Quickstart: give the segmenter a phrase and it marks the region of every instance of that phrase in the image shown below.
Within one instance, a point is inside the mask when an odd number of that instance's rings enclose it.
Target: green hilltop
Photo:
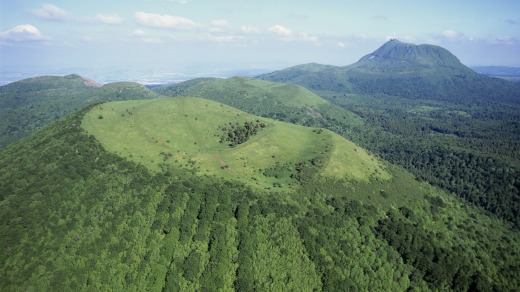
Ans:
[[[295,86],[244,77],[233,77],[224,79],[210,78],[195,79],[171,85],[154,88],[154,91],[162,95],[169,96],[190,96],[201,97],[214,100],[249,112],[256,115],[275,118],[283,120],[289,120],[301,115],[311,116],[307,113],[308,109],[317,107],[328,103],[325,100],[308,90],[302,87]]]
[[[155,94],[140,84],[128,82],[119,82],[103,85],[103,86],[93,81],[75,74],[62,77],[54,76],[45,76],[26,79],[9,84],[0,87],[0,111],[3,121],[0,125],[0,149],[28,135],[35,130],[44,126],[59,118],[64,116],[89,104],[110,100],[138,99],[157,98]]]
[[[213,78],[205,78],[195,79],[176,84],[157,88],[156,92],[168,95],[184,95],[182,96],[203,95],[221,99],[229,102],[237,97],[241,97],[244,101],[235,100],[235,102],[246,102],[252,99],[263,106],[269,104],[274,107],[277,106],[293,106],[297,107],[314,106],[327,102],[310,91],[302,87],[288,85],[281,83],[275,83],[258,79],[243,77],[232,77],[227,79]],[[231,92],[238,96],[229,96]]]
[[[305,88],[298,86],[290,85],[244,77],[234,77],[225,79],[209,78],[189,80],[181,83],[153,88],[156,93],[166,96],[193,96],[213,100],[239,109],[254,115],[306,126],[323,127],[341,134],[352,132],[352,128],[363,124],[363,120],[351,111],[334,104],[326,100]]]
[[[106,149],[120,154],[157,171],[161,169],[162,164],[172,164],[192,170],[199,175],[204,174],[221,176],[226,179],[234,179],[263,188],[280,187],[290,187],[296,184],[305,171],[301,169],[297,172],[298,165],[310,164],[306,168],[319,164],[323,167],[316,170],[322,177],[348,181],[352,180],[367,181],[371,178],[388,179],[389,175],[384,170],[384,165],[359,147],[332,132],[322,129],[304,127],[255,116],[228,106],[205,99],[178,97],[180,98],[137,101],[111,102],[97,106],[86,115],[83,124],[88,133],[94,135]],[[243,143],[230,147],[227,139],[230,131],[240,134],[237,129],[248,123],[261,125],[250,138]]]

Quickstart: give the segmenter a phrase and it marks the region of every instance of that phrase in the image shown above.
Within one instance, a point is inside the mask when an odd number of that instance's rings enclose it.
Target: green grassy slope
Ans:
[[[244,77],[233,77],[225,79],[211,78],[194,79],[179,84],[159,87],[154,91],[167,95],[199,96],[199,94],[211,97],[219,93],[222,94],[221,101],[230,101],[233,97],[226,93],[230,92],[241,95],[242,98],[246,100],[250,98],[254,98],[256,102],[262,104],[271,103],[273,107],[280,106],[293,106],[298,107],[313,106],[326,103],[326,101],[303,87],[292,86],[280,83],[275,83],[262,80]]]
[[[227,179],[236,179],[263,188],[270,188],[274,185],[284,188],[290,187],[297,183],[294,169],[296,164],[313,160],[320,160],[325,167],[320,171],[324,177],[333,177],[338,179],[368,181],[370,177],[385,179],[390,177],[383,169],[383,164],[349,141],[327,130],[308,128],[254,116],[236,109],[208,100],[196,98],[175,98],[154,100],[115,102],[107,103],[96,107],[87,114],[83,123],[84,128],[102,142],[106,149],[123,155],[156,171],[160,170],[161,163],[170,163],[193,170],[198,174],[217,175]],[[222,128],[237,124],[241,125],[248,121],[261,122],[266,125],[247,141],[234,147],[230,147],[228,142],[220,142],[223,133]],[[281,171],[276,177],[263,174],[267,171]]]
[[[4,121],[0,124],[0,149],[26,136],[35,130],[65,115],[86,105],[107,100],[142,99],[158,97],[154,93],[137,83],[119,82],[102,86],[92,81],[78,75],[73,74],[62,77],[48,76],[26,79],[0,87],[0,115]]]
[[[337,132],[345,131],[346,120],[350,124],[361,124],[362,120],[356,115],[351,112],[333,104],[304,88],[250,78],[240,77],[233,77],[226,79],[207,78],[203,79],[196,79],[172,85],[155,88],[154,91],[165,96],[194,96],[212,100],[229,105],[255,115],[308,126],[315,126],[333,128]]]
[[[160,170],[152,170],[153,164],[140,165],[127,158],[125,152],[116,154],[109,146],[127,138],[119,132],[106,133],[114,140],[102,142],[82,128],[93,112],[102,110],[97,106],[65,118],[0,151],[0,266],[0,290],[139,290],[161,291],[198,290],[295,290],[299,291],[378,290],[402,291],[407,290],[517,290],[519,286],[520,234],[504,225],[501,221],[459,201],[425,183],[419,183],[410,174],[391,166],[384,170],[393,176],[389,179],[354,180],[347,183],[313,172],[295,192],[267,191],[211,175],[200,175],[174,163],[168,163]],[[207,102],[210,115],[214,105],[204,100],[187,98],[178,100],[136,101],[103,104],[103,122],[117,117],[136,119],[139,111],[166,109],[170,114],[156,115],[140,135],[146,136],[146,131],[191,125],[193,130],[178,132],[179,138],[186,133],[188,140],[172,138],[171,143],[189,143],[189,133],[200,127],[203,133],[211,129],[198,120],[169,122],[177,108],[196,105],[201,113]],[[256,141],[270,129],[290,130],[267,119],[269,126],[236,148]],[[319,134],[309,129],[311,134],[320,137],[334,136],[325,131]],[[330,165],[317,162],[319,170]],[[157,149],[142,143],[154,153]],[[128,134],[133,135],[133,130],[127,126]],[[277,136],[272,133],[275,145]]]

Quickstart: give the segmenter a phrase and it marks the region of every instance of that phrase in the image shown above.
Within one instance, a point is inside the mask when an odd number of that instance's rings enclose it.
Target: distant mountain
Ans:
[[[107,84],[103,86],[82,76],[74,74],[62,77],[48,76],[30,78],[8,84],[0,87],[0,115],[4,121],[0,124],[0,149],[26,136],[35,130],[73,111],[81,108],[85,105],[107,100],[144,99],[158,97],[153,92],[136,83],[122,82]]]
[[[372,53],[368,54],[352,65],[337,67],[313,65],[308,69],[309,65],[293,67],[258,76],[261,79],[300,85],[313,90],[324,92],[340,92],[350,94],[382,94],[414,99],[437,100],[445,100],[461,103],[488,102],[491,95],[496,100],[520,103],[520,91],[518,86],[499,80],[480,75],[462,64],[455,56],[445,49],[435,45],[417,45],[391,40]]]
[[[501,76],[506,77],[510,76],[512,77],[516,77],[520,76],[520,68],[516,67],[494,66],[474,66],[470,68],[472,69],[478,73],[490,76]]]
[[[493,66],[476,66],[470,68],[474,70],[478,73],[491,77],[494,77],[503,79],[517,83],[520,83],[520,68],[515,67]]]
[[[81,89],[88,87],[98,88],[103,86],[91,80],[76,74],[71,74],[62,77],[56,76],[45,76],[29,78],[14,82],[1,87],[0,88],[0,92],[24,92],[29,90],[32,91],[38,91],[56,88]]]
[[[365,70],[373,72],[396,72],[403,73],[410,71],[417,73],[418,69],[431,70],[437,70],[450,68],[454,70],[466,71],[468,69],[461,64],[457,58],[447,50],[441,47],[432,45],[415,45],[401,42],[397,40],[391,40],[386,43],[375,51],[363,57],[357,62],[348,67],[350,69]]]

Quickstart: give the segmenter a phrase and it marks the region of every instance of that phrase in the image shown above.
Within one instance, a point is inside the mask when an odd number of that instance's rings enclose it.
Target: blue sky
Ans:
[[[520,0],[439,0],[435,1],[407,0],[342,0],[335,1],[319,0],[282,1],[214,0],[138,0],[116,1],[96,0],[80,1],[50,0],[46,1],[22,0],[0,0],[0,65],[3,69],[30,70],[37,68],[85,68],[101,70],[105,68],[182,68],[197,67],[201,71],[256,68],[278,69],[297,64],[313,62],[337,65],[348,65],[376,49],[395,34],[399,40],[417,44],[428,43],[445,47],[453,53],[466,65],[493,65],[520,66]]]

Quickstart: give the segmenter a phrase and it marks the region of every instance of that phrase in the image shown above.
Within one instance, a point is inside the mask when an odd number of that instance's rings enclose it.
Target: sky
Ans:
[[[494,65],[520,67],[520,0],[312,0],[260,0],[135,0],[117,1],[97,0],[82,1],[50,0],[0,0],[0,74],[34,74],[59,72],[60,74],[86,72],[106,80],[131,79],[140,74],[147,75],[148,79],[195,75],[217,75],[226,72],[253,72],[268,71],[311,62],[342,66],[351,64],[379,47],[394,36],[403,42],[438,45],[450,50],[467,66]]]

